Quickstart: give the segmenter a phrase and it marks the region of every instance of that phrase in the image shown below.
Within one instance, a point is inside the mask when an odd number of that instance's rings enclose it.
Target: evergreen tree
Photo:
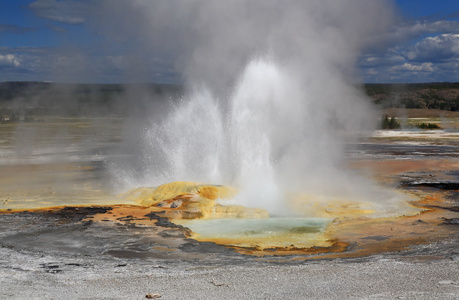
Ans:
[[[392,117],[389,122],[389,129],[400,129],[400,123],[393,117]]]

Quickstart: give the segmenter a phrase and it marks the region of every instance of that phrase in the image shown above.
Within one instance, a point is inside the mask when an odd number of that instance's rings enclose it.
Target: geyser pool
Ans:
[[[210,241],[230,245],[249,248],[257,247],[261,248],[284,247],[288,247],[293,246],[299,248],[306,248],[316,246],[329,246],[330,244],[324,236],[324,231],[327,225],[333,219],[327,218],[278,218],[277,217],[264,219],[207,219],[181,220],[173,221],[191,229],[194,233],[194,238],[203,241]]]

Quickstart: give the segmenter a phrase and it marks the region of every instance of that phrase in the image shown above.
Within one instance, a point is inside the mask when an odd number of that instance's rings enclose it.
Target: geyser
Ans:
[[[183,2],[137,1],[117,5],[128,5],[130,9],[114,10],[107,6],[108,11],[130,13],[137,19],[144,18],[149,26],[133,29],[149,38],[136,40],[137,46],[157,51],[157,56],[168,51],[177,55],[176,65],[186,82],[187,91],[181,100],[172,105],[167,116],[150,120],[152,124],[142,132],[142,150],[138,155],[137,167],[127,168],[125,164],[113,164],[116,176],[130,186],[146,185],[151,186],[179,180],[236,186],[240,192],[232,202],[251,207],[263,207],[275,214],[288,214],[285,200],[301,194],[316,195],[328,200],[342,198],[352,201],[385,197],[368,181],[347,170],[344,145],[359,132],[372,128],[376,121],[368,101],[357,87],[354,66],[361,51],[376,44],[377,38],[391,22],[391,7],[388,1],[347,0],[338,2],[329,0],[311,1],[197,1]],[[169,20],[181,20],[172,26]],[[167,34],[174,34],[175,40]]]

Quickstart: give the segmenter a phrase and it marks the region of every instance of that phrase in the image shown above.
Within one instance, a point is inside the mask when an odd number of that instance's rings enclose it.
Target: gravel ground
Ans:
[[[231,260],[218,264],[202,264],[198,261],[172,261],[132,259],[124,260],[105,257],[58,257],[36,253],[23,253],[0,247],[0,291],[1,299],[145,299],[149,293],[153,298],[158,293],[161,299],[364,299],[459,299],[459,259],[437,259],[417,257],[412,254],[407,256],[393,255],[377,256],[348,260],[342,259],[300,262],[296,263],[276,263],[258,262],[254,259],[247,260],[247,265],[231,265]]]

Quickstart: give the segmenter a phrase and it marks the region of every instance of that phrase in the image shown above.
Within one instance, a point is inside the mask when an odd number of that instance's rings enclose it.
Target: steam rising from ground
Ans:
[[[152,123],[142,134],[136,167],[129,169],[126,164],[114,164],[113,169],[119,178],[131,185],[156,185],[177,180],[198,181],[208,183],[233,185],[241,189],[238,200],[248,206],[260,206],[279,213],[287,194],[307,192],[307,193],[352,198],[373,195],[375,190],[366,186],[365,180],[347,171],[344,159],[344,143],[358,131],[372,128],[376,120],[362,92],[355,87],[356,77],[354,65],[360,51],[377,43],[377,38],[391,22],[391,6],[389,1],[348,0],[286,1],[269,0],[259,1],[143,1],[109,2],[105,8],[109,14],[124,12],[121,23],[131,29],[135,36],[143,35],[143,39],[133,39],[137,59],[147,57],[137,54],[151,51],[151,55],[167,55],[175,57],[175,64],[185,80],[189,92],[163,117],[151,116]],[[136,20],[135,24],[148,24],[143,27],[134,27],[123,20]]]

